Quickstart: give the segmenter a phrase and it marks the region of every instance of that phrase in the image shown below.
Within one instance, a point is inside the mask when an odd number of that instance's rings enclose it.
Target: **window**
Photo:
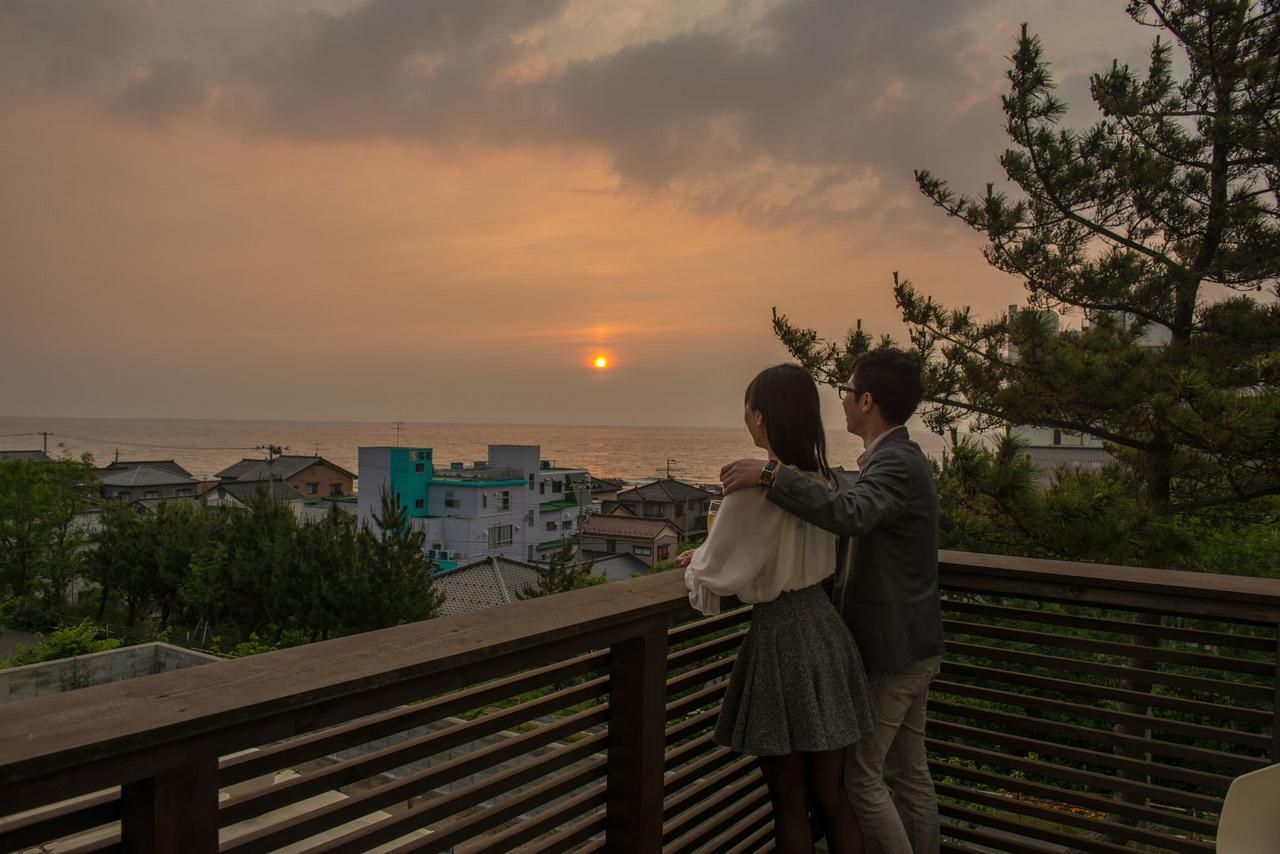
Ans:
[[[343,496],[343,488],[341,483],[330,483],[330,496]]]
[[[424,499],[419,498],[415,500],[415,509],[424,509]]]
[[[557,529],[557,524],[555,520],[549,520],[546,524],[546,530],[553,531]]]
[[[176,490],[176,495],[181,496],[188,496],[192,495],[192,489],[187,487],[181,487]]]
[[[527,561],[533,562],[534,558],[535,546],[529,545],[527,548]]]
[[[656,559],[659,561],[667,560],[669,557],[670,544],[665,544],[657,547],[657,552]]]
[[[152,498],[159,497],[159,492],[156,490],[145,490],[144,493],[144,498]]]
[[[307,483],[306,485],[307,495],[317,495],[319,491],[319,482],[314,482],[312,483]]]
[[[545,495],[546,491],[547,482],[544,480],[539,483],[539,493]]]
[[[445,508],[456,508],[460,505],[453,490],[446,490],[445,493],[444,504]]]
[[[510,491],[501,491],[499,498],[499,509],[506,510],[510,508]]]
[[[496,547],[512,544],[513,526],[509,525],[500,525],[489,528],[488,539],[489,547]]]
[[[425,473],[425,464],[421,462],[415,463],[415,473]]]
[[[651,503],[647,503],[643,505],[643,516],[650,518],[661,518],[663,515],[663,509],[661,504]]]
[[[130,492],[127,490],[118,490],[116,493],[116,499],[127,500],[130,496]]]
[[[552,489],[553,493],[558,494],[563,494],[563,482],[559,480],[552,481]]]
[[[487,509],[487,505],[488,493],[481,493],[481,505],[482,509]]]
[[[606,546],[605,550],[607,554],[615,554],[617,551],[617,541],[609,538],[606,542]]]
[[[640,546],[638,545],[633,547],[633,553],[638,556],[648,556],[652,554],[652,548],[649,546]]]
[[[528,487],[531,491],[534,487],[535,475],[531,473],[528,477]]]

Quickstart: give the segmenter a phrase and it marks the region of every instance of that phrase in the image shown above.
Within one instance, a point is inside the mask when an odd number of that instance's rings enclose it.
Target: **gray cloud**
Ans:
[[[190,60],[182,58],[166,58],[154,61],[129,82],[107,109],[108,115],[153,126],[161,126],[176,116],[201,108],[207,99],[207,87],[197,68]]]
[[[567,0],[331,0],[329,9],[307,4],[264,24],[262,8],[249,3],[207,5],[190,0],[148,8],[125,0],[13,0],[0,6],[0,46],[22,46],[27,79],[52,90],[76,86],[105,102],[110,116],[156,124],[209,103],[221,118],[260,132],[311,139],[396,138],[436,146],[472,143],[497,147],[513,143],[597,150],[609,157],[622,184],[639,190],[672,192],[705,211],[730,209],[769,221],[828,221],[884,215],[910,195],[911,169],[925,167],[965,181],[979,161],[993,178],[993,156],[1004,143],[997,98],[1003,63],[989,52],[973,54],[994,36],[982,14],[992,3],[938,3],[933,0],[782,0],[751,17],[739,3],[683,32],[580,58],[549,57],[540,36],[555,29],[566,13]],[[1012,48],[1012,30],[1000,34],[999,53]],[[137,55],[184,58],[140,62]]]

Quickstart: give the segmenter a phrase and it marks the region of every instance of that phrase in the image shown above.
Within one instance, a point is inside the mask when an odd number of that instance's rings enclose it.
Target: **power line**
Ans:
[[[256,450],[256,446],[182,446],[143,442],[134,442],[122,440],[77,436],[50,432],[48,435],[60,438],[109,446],[121,445],[126,446],[172,450],[240,450],[245,451]],[[32,434],[13,434],[16,435],[41,435],[38,433]]]

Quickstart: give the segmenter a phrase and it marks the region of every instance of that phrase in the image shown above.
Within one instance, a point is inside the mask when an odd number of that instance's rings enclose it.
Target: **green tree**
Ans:
[[[366,631],[391,625],[428,619],[438,616],[444,598],[431,577],[433,562],[425,555],[426,533],[410,522],[407,508],[392,500],[384,488],[380,497],[380,512],[374,516],[374,528],[362,528],[361,573],[349,602],[354,620],[346,625],[347,631]]]
[[[605,583],[605,578],[592,572],[593,562],[581,563],[577,560],[575,544],[567,541],[561,548],[550,556],[546,564],[538,566],[538,579],[535,584],[527,586],[519,594],[520,598],[527,599],[564,592]]]
[[[37,645],[19,647],[13,656],[7,660],[0,660],[0,668],[32,664],[115,649],[123,645],[122,640],[108,638],[100,639],[101,630],[91,619],[87,618],[76,625],[60,627],[50,635],[48,639]]]
[[[65,458],[53,461],[7,460],[0,463],[0,593],[6,592],[52,615],[58,615],[65,607],[68,587],[81,571],[83,551],[88,539],[81,522],[94,503],[97,479],[91,456],[78,459]]]
[[[1010,317],[975,319],[969,308],[947,309],[894,275],[894,293],[915,350],[924,361],[926,392],[922,414],[931,428],[1029,425],[1092,434],[1104,440],[1125,466],[1121,475],[1152,514],[1130,514],[1134,525],[1168,526],[1173,519],[1229,513],[1232,518],[1268,519],[1280,490],[1280,307],[1275,300],[1280,264],[1280,17],[1274,0],[1134,1],[1127,8],[1135,22],[1160,29],[1143,74],[1117,62],[1091,78],[1091,91],[1103,118],[1083,131],[1060,126],[1067,107],[1058,97],[1038,39],[1024,28],[1016,44],[1003,104],[1011,147],[999,158],[1016,198],[989,186],[982,197],[963,197],[925,170],[915,174],[920,190],[947,213],[983,235],[987,262],[1023,281],[1031,309]],[[874,344],[859,325],[843,342],[827,342],[775,312],[775,331],[791,352],[821,380],[843,382],[856,356]],[[1059,331],[1049,311],[1083,315],[1090,323],[1083,331]],[[1181,79],[1174,72],[1175,45],[1189,70]],[[1086,492],[1115,486],[1091,480]]]

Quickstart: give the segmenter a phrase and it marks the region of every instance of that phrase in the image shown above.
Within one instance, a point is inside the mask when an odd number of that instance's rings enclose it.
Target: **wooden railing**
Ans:
[[[0,837],[0,852],[66,838],[64,850],[270,851],[297,844],[316,850],[506,851],[524,845],[546,850],[765,850],[773,844],[770,805],[755,761],[714,745],[709,734],[751,610],[693,622],[678,572],[116,684],[0,705]],[[949,652],[931,698],[929,744],[948,851],[1122,850],[1211,851],[1217,813],[1231,778],[1280,759],[1280,729],[1276,725],[1280,581],[945,553],[940,558]]]

